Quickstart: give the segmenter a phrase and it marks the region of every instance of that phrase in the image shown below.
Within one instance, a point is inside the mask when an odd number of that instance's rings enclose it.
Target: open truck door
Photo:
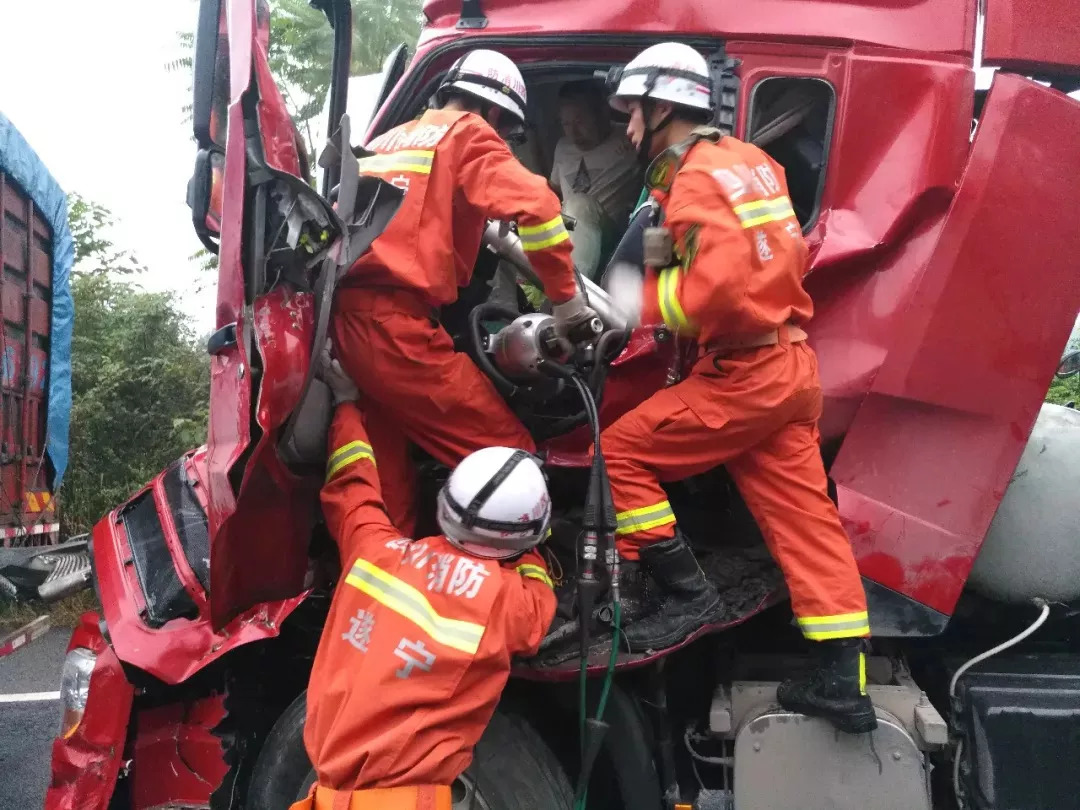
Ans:
[[[195,227],[207,249],[218,254],[216,324],[207,349],[211,354],[211,394],[208,441],[208,515],[210,535],[210,608],[215,629],[254,604],[294,596],[303,591],[324,452],[321,442],[329,416],[329,399],[313,379],[315,350],[325,338],[334,281],[364,251],[397,210],[402,193],[389,184],[341,168],[356,163],[350,148],[330,150],[320,195],[312,188],[306,151],[269,69],[269,10],[266,0],[202,0],[196,37],[193,124],[199,150],[189,195]],[[330,109],[335,131],[345,109],[352,22],[348,0],[327,0],[314,4],[326,12],[336,32]],[[328,201],[342,176],[339,207]]]
[[[999,72],[989,93],[964,174],[935,247],[890,350],[850,428],[830,472],[838,486],[840,509],[867,585],[872,631],[877,636],[933,635],[944,630],[1026,444],[1080,306],[1080,279],[1074,266],[1080,243],[1075,214],[1080,208],[1080,154],[1075,147],[1075,134],[1080,128],[1080,102],[1023,77]]]

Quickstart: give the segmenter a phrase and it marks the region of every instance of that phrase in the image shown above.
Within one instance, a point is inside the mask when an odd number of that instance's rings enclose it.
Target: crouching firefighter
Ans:
[[[673,246],[656,252],[671,257],[651,268],[617,272],[609,286],[617,302],[645,323],[664,323],[675,333],[696,339],[699,356],[687,378],[659,392],[606,428],[601,437],[617,513],[617,546],[623,560],[620,579],[626,637],[631,650],[664,649],[682,641],[715,618],[721,601],[676,525],[676,518],[661,486],[725,465],[784,575],[798,624],[806,638],[816,642],[822,663],[808,680],[784,682],[778,689],[778,701],[789,710],[826,717],[845,732],[866,732],[876,727],[876,715],[866,694],[863,639],[869,635],[866,598],[851,547],[828,491],[817,431],[823,401],[815,356],[802,329],[812,315],[812,302],[801,284],[809,255],[788,194],[783,169],[760,149],[702,125],[711,120],[712,82],[705,59],[688,45],[669,43],[647,49],[626,66],[610,103],[630,116],[628,135],[643,159],[653,160],[646,178]],[[645,595],[647,578],[659,592]]]
[[[389,225],[338,283],[332,328],[338,358],[364,394],[364,409],[376,446],[388,512],[402,532],[411,533],[415,523],[414,472],[408,456],[408,438],[445,466],[453,466],[469,453],[494,444],[534,452],[533,439],[490,382],[465,354],[455,352],[452,339],[437,321],[438,309],[457,300],[458,290],[470,282],[487,218],[517,222],[521,244],[552,303],[557,330],[571,337],[596,316],[577,290],[568,231],[564,227],[559,200],[543,178],[528,171],[514,156],[505,142],[524,132],[526,89],[520,72],[509,58],[491,50],[472,50],[450,68],[436,94],[439,107],[372,140],[367,147],[375,153],[359,160],[359,172],[389,181],[406,192],[400,208]]]
[[[451,784],[469,765],[474,747],[488,723],[507,680],[513,655],[533,655],[552,619],[556,601],[545,565],[535,549],[548,532],[551,508],[544,478],[535,460],[522,450],[488,447],[466,457],[453,472],[438,496],[438,521],[444,535],[415,540],[402,537],[384,512],[376,463],[356,400],[358,390],[325,350],[322,375],[333,391],[335,406],[326,479],[321,498],[328,527],[339,547],[342,571],[316,655],[309,685],[304,742],[319,779],[310,796],[292,806],[294,810],[451,810]]]

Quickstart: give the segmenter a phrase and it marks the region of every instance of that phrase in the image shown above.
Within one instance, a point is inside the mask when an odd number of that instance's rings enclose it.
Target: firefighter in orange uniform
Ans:
[[[625,68],[611,103],[630,115],[628,134],[644,159],[654,159],[646,178],[652,195],[659,204],[674,247],[671,266],[616,274],[609,286],[616,300],[646,323],[664,323],[677,334],[694,337],[700,355],[688,378],[659,392],[607,428],[601,438],[617,512],[617,544],[624,560],[622,590],[626,632],[631,649],[658,649],[676,644],[710,621],[721,602],[677,528],[675,516],[661,486],[725,464],[786,578],[794,614],[805,638],[816,641],[822,664],[808,680],[782,683],[777,698],[787,709],[826,717],[846,732],[866,732],[877,726],[874,710],[865,692],[865,660],[861,638],[870,635],[866,599],[851,547],[828,493],[817,428],[823,401],[815,356],[802,329],[812,315],[812,302],[802,286],[808,254],[787,190],[782,167],[756,147],[701,125],[711,120],[712,84],[705,59],[690,46],[667,42],[647,49]],[[643,600],[646,574],[660,587],[661,600]]]
[[[441,107],[375,138],[367,147],[377,154],[359,160],[361,173],[379,176],[405,190],[403,204],[387,228],[341,280],[336,296],[333,335],[337,356],[361,390],[377,452],[389,515],[406,534],[414,530],[413,471],[407,459],[407,438],[450,467],[472,451],[494,444],[535,451],[533,440],[490,382],[465,354],[455,353],[451,338],[436,322],[437,309],[456,300],[458,288],[469,284],[487,218],[516,221],[521,242],[552,303],[557,326],[564,335],[595,316],[576,288],[569,237],[560,213],[560,203],[543,178],[529,172],[514,156],[503,139],[523,132],[526,90],[520,73],[508,57],[493,51],[473,50],[455,62],[436,93]]]
[[[469,765],[473,748],[488,723],[507,680],[512,656],[534,654],[554,615],[555,598],[544,562],[534,549],[547,534],[552,509],[542,473],[532,456],[514,448],[490,447],[471,454],[454,470],[438,497],[438,520],[444,534],[415,541],[402,536],[385,514],[375,460],[357,403],[357,388],[325,350],[321,374],[333,391],[335,406],[326,479],[321,498],[329,530],[338,543],[342,570],[311,673],[304,741],[319,778],[311,796],[293,805],[293,810],[451,810],[450,785]]]

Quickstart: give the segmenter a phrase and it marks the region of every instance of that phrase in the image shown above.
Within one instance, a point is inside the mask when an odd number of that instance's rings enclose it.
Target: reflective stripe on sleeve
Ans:
[[[378,154],[363,158],[358,161],[358,168],[361,173],[381,173],[393,171],[426,174],[430,174],[435,152],[430,150],[403,150],[397,152]]]
[[[675,516],[669,501],[665,500],[660,503],[645,507],[624,511],[616,515],[617,526],[616,535],[625,535],[676,522]]]
[[[660,271],[658,278],[657,292],[660,311],[666,325],[670,328],[677,330],[684,330],[689,329],[690,323],[678,299],[677,291],[680,267],[674,266]]]
[[[362,558],[357,558],[345,581],[381,604],[415,624],[434,640],[446,646],[471,655],[476,653],[485,629],[483,625],[447,618],[440,615],[421,592],[375,565]]]
[[[561,214],[550,220],[540,225],[532,226],[518,226],[518,233],[523,250],[528,252],[546,249],[569,239],[569,234],[565,227]]]
[[[867,612],[863,612],[825,616],[807,617],[797,617],[798,625],[806,638],[812,640],[824,640],[842,638],[868,636],[870,631]]]
[[[552,581],[545,570],[541,567],[533,564],[523,564],[516,567],[515,571],[519,573],[522,577],[534,579],[541,581],[550,587],[554,587]]]
[[[332,452],[327,463],[326,481],[328,482],[346,467],[362,459],[370,460],[374,466],[375,460],[371,446],[363,441],[353,441]]]
[[[795,217],[790,198],[786,196],[778,198],[748,202],[734,207],[733,211],[738,217],[744,229],[752,228],[769,222],[780,221]]]

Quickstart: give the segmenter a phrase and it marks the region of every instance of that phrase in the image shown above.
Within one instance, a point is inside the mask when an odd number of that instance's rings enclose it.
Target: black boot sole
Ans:
[[[826,720],[839,730],[849,734],[862,734],[874,731],[878,725],[876,713],[873,706],[867,697],[865,704],[850,712],[840,712],[832,710],[813,704],[792,701],[786,702],[780,702],[781,707],[788,711]]]
[[[642,653],[674,647],[693,634],[710,623],[711,619],[719,612],[723,604],[718,594],[715,599],[695,614],[687,617],[667,634],[660,636],[653,636],[644,641],[635,641],[624,633],[623,637],[626,641],[628,651],[635,653]],[[662,609],[653,616],[664,616]]]

